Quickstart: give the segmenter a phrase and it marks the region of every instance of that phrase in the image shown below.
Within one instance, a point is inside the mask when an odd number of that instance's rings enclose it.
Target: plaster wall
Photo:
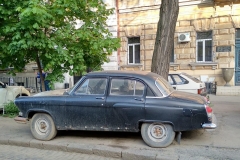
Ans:
[[[210,1],[204,4],[199,1],[180,1],[180,7],[178,19],[176,25],[174,42],[174,62],[170,66],[170,71],[177,72],[185,72],[199,78],[202,75],[207,75],[210,77],[214,77],[218,85],[223,85],[225,83],[222,77],[221,68],[230,67],[235,67],[235,32],[236,28],[240,28],[240,4],[234,4],[230,5],[228,4],[219,6]],[[121,41],[120,56],[120,68],[123,70],[143,70],[150,71],[153,51],[156,37],[157,25],[159,18],[159,11],[160,3],[152,0],[140,0],[130,1],[124,0],[119,2],[119,28]],[[212,31],[213,35],[212,37],[213,45],[212,43],[213,58],[212,62],[207,64],[203,63],[196,63],[196,38],[197,32],[203,32],[205,31]],[[140,37],[140,64],[136,65],[129,65],[128,62],[127,39],[130,37]],[[191,41],[184,43],[178,43],[178,33],[184,33],[189,32]],[[216,48],[220,46],[230,46],[231,50],[227,52],[217,52]],[[234,85],[234,76],[229,84]]]

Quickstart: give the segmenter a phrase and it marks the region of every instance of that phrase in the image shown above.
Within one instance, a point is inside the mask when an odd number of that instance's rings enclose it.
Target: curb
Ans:
[[[123,149],[116,147],[111,147],[103,145],[91,145],[85,144],[69,143],[71,144],[47,141],[40,141],[35,139],[27,140],[23,139],[25,138],[18,138],[4,139],[0,136],[0,144],[5,145],[9,145],[25,147],[41,149],[50,150],[69,152],[85,154],[92,154],[104,157],[121,159],[126,160],[177,160],[179,156],[176,156],[164,153],[164,151],[160,149],[160,151],[154,151],[143,149],[145,150],[137,149]]]

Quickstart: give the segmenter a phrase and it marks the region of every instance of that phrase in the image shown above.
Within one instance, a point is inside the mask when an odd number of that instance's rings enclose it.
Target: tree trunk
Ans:
[[[41,81],[41,85],[42,91],[43,91],[47,90],[45,88],[45,83],[44,82],[45,78],[43,76],[42,71],[42,67],[40,61],[40,59],[37,52],[36,60],[37,64],[40,77]]]
[[[155,42],[154,50],[152,60],[151,72],[157,73],[158,74],[162,76],[167,80],[169,71],[170,57],[171,56],[174,45],[174,36],[177,18],[178,18],[179,8],[179,0],[162,0],[160,10],[160,18],[158,24],[157,32]]]

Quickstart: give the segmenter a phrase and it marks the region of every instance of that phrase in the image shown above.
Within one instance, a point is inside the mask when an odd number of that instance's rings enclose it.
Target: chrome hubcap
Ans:
[[[165,138],[166,140],[167,134],[167,128],[162,124],[151,124],[148,129],[148,135],[150,139],[156,142],[159,142],[164,140]]]
[[[46,135],[49,129],[49,123],[44,119],[38,119],[35,124],[35,128],[36,132],[40,135]]]

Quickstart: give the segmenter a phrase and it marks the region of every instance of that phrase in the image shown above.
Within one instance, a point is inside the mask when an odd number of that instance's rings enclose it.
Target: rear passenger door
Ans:
[[[129,131],[138,131],[138,124],[139,120],[144,119],[145,91],[145,86],[143,82],[139,80],[135,79],[125,78],[120,78],[112,77],[110,81],[109,88],[109,92],[106,101],[106,105],[108,108],[107,116],[108,122],[108,128],[110,128],[110,130]]]

